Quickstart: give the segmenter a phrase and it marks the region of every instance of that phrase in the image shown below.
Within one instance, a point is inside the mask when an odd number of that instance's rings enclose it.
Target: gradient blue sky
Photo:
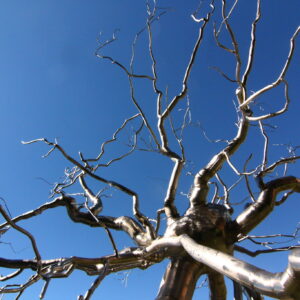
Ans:
[[[89,156],[95,156],[98,152],[100,143],[109,138],[124,120],[136,112],[130,101],[127,78],[117,67],[94,56],[100,31],[102,40],[110,38],[113,31],[119,28],[118,40],[104,50],[104,54],[110,55],[127,65],[130,59],[131,43],[135,34],[145,23],[146,11],[144,1],[138,0],[65,0],[61,1],[39,0],[18,1],[14,0],[1,0],[0,5],[0,141],[1,188],[0,196],[4,198],[13,216],[34,208],[48,200],[51,183],[57,182],[68,164],[57,152],[46,159],[40,158],[49,148],[41,144],[24,146],[19,142],[41,137],[57,138],[62,146],[74,157],[80,151]],[[193,124],[200,123],[211,139],[229,139],[234,136],[236,115],[233,103],[235,86],[209,67],[218,66],[228,74],[233,74],[233,57],[215,47],[210,25],[190,79],[190,99]],[[198,1],[161,1],[159,6],[171,7],[160,22],[153,25],[153,37],[154,51],[157,56],[160,88],[164,90],[168,86],[169,99],[181,89],[180,83],[198,32],[198,26],[189,16],[198,5]],[[257,54],[253,73],[249,80],[250,90],[256,90],[276,79],[283,65],[289,49],[289,40],[299,23],[300,2],[295,0],[262,1],[262,20],[258,26]],[[69,222],[64,209],[58,208],[34,219],[20,224],[35,235],[43,258],[50,258],[75,255],[92,257],[113,253],[103,229],[92,229]],[[157,209],[161,207],[172,165],[167,159],[154,153],[137,152],[120,163],[101,171],[103,176],[118,181],[140,193],[142,211],[154,218]],[[114,274],[104,280],[95,295],[95,299],[141,299],[154,299],[167,261],[146,271],[131,270],[125,287],[124,280],[126,274]],[[269,123],[279,126],[276,130],[270,130],[270,163],[287,154],[286,146],[272,146],[279,143],[299,145],[300,47],[297,47],[287,78],[290,84],[290,95],[292,102],[288,113]],[[225,144],[210,143],[203,137],[199,126],[190,126],[185,133],[185,143],[188,161],[186,172],[195,172],[206,164],[210,157]],[[292,233],[299,220],[300,200],[294,196],[281,207],[277,208],[270,219],[259,226],[256,233]],[[51,282],[45,299],[75,299],[78,294],[85,293],[94,279],[80,272],[75,272],[70,278]],[[231,19],[240,44],[243,62],[246,56],[249,43],[250,23],[255,14],[255,0],[241,1]],[[1,256],[15,258],[32,258],[33,254],[29,242],[22,236],[12,231],[1,237]],[[263,140],[256,127],[252,127],[248,141],[233,161],[240,168],[250,153],[254,153],[253,165],[261,160]],[[113,197],[105,199],[103,215],[131,215],[131,199],[115,191],[108,191]],[[148,83],[137,81],[136,88],[138,99],[154,125],[155,118],[155,98]],[[281,271],[287,264],[286,254],[281,253],[255,259],[242,257],[271,271]],[[147,52],[146,35],[143,35],[137,47],[135,69],[137,73],[151,73],[150,62]],[[281,107],[283,100],[283,88],[278,88],[260,99],[254,109],[259,113],[261,104],[266,112]],[[109,147],[105,161],[125,150],[131,130],[125,130],[119,142]],[[37,299],[41,287],[40,282],[24,294],[24,299]],[[115,233],[118,247],[132,246],[130,240],[123,234]],[[192,182],[192,176],[183,176],[179,191],[187,193]],[[237,179],[226,166],[221,174],[229,186]],[[245,198],[245,188],[241,185],[232,195],[232,201],[237,202]],[[187,198],[178,195],[177,203],[182,213],[187,206]],[[183,102],[173,117],[181,119],[185,106]],[[291,165],[288,174],[298,175],[296,165]],[[206,293],[204,289],[196,289],[195,299]],[[103,186],[90,182],[96,191]],[[3,300],[14,299],[11,295],[4,295]],[[208,1],[204,0],[203,12]]]

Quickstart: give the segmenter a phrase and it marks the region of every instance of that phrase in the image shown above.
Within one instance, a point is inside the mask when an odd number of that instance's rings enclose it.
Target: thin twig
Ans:
[[[224,193],[224,205],[226,208],[231,210],[232,209],[229,203],[229,195],[228,188],[224,182],[221,178],[217,172],[215,175],[215,176],[220,183],[223,187]]]
[[[234,250],[248,255],[248,256],[255,257],[261,254],[273,253],[283,251],[288,251],[296,248],[300,248],[300,246],[299,245],[284,247],[275,248],[258,250],[254,251],[251,251],[245,248],[238,245],[235,245],[234,248]]]
[[[252,23],[251,36],[251,40],[249,49],[248,60],[246,68],[242,78],[242,85],[245,87],[247,84],[247,80],[252,68],[254,59],[254,55],[256,47],[256,28],[257,24],[261,17],[261,12],[260,8],[261,2],[260,0],[257,0],[257,8],[255,20]]]
[[[85,203],[85,207],[97,223],[98,223],[103,227],[106,232],[113,247],[116,257],[118,257],[119,256],[117,248],[115,242],[111,233],[109,229],[105,224],[106,223],[102,223],[99,218],[98,219],[89,207],[87,201]]]
[[[18,270],[12,273],[5,276],[0,276],[0,281],[4,281],[9,280],[17,276],[23,272],[25,270],[23,269],[18,269]]]
[[[255,202],[255,198],[251,189],[249,181],[248,175],[244,175],[246,186],[249,194],[252,201],[253,202]],[[245,162],[243,170],[245,173],[247,166],[247,165],[251,159],[252,158],[252,154],[250,154],[248,158]]]
[[[289,94],[288,89],[289,89],[288,82],[284,79],[282,79],[283,84],[284,82],[285,88],[285,103],[283,107],[284,108],[279,109],[278,111],[269,113],[264,115],[258,116],[247,116],[247,119],[250,121],[259,121],[267,119],[273,118],[284,113],[288,110],[290,102]]]
[[[264,171],[267,165],[268,159],[268,151],[269,139],[264,129],[263,125],[261,121],[259,121],[259,127],[262,135],[265,141],[264,142],[263,157],[261,167],[261,171]]]
[[[290,163],[292,163],[299,159],[300,159],[300,156],[296,156],[292,157],[282,158],[275,162],[264,170],[258,173],[257,175],[258,177],[262,177],[271,172],[275,170],[274,169],[283,164]]]

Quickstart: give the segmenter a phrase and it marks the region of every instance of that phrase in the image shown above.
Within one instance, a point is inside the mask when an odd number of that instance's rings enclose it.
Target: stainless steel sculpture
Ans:
[[[103,48],[116,40],[116,36],[100,45],[96,52],[98,58],[112,62],[124,71],[128,77],[132,101],[138,113],[124,121],[110,140],[104,142],[97,157],[88,160],[81,152],[78,160],[68,154],[61,145],[43,138],[30,141],[23,144],[42,142],[51,147],[48,155],[53,151],[58,151],[73,167],[65,172],[65,181],[56,185],[53,191],[54,199],[33,210],[11,218],[1,206],[0,212],[5,220],[0,228],[3,235],[11,227],[29,238],[35,255],[34,259],[22,259],[14,260],[0,257],[0,267],[17,270],[12,273],[1,277],[2,281],[13,280],[24,270],[30,269],[34,274],[23,284],[4,286],[0,288],[0,294],[15,293],[20,296],[30,286],[40,280],[45,280],[45,286],[41,293],[41,299],[45,295],[49,282],[56,278],[67,277],[75,270],[80,270],[89,275],[97,275],[97,279],[84,295],[80,295],[78,299],[90,299],[102,280],[111,273],[134,268],[146,269],[166,259],[170,259],[170,263],[166,271],[157,295],[156,300],[187,300],[192,299],[197,281],[202,275],[207,274],[212,300],[225,300],[227,295],[224,275],[233,280],[235,285],[234,291],[236,300],[242,299],[243,293],[252,299],[262,299],[262,295],[283,299],[300,299],[300,250],[295,245],[291,247],[287,268],[281,273],[271,273],[233,257],[234,250],[248,252],[236,244],[243,239],[259,224],[271,214],[274,207],[284,203],[292,193],[300,193],[300,179],[292,176],[279,176],[272,180],[266,179],[266,175],[271,173],[279,166],[295,162],[300,156],[283,157],[271,164],[267,163],[268,148],[268,139],[262,121],[273,118],[286,112],[290,101],[286,76],[294,54],[296,39],[300,31],[298,26],[291,37],[288,53],[276,80],[256,91],[250,91],[248,87],[248,78],[252,71],[256,46],[256,27],[261,17],[260,0],[257,0],[257,10],[252,25],[250,43],[246,62],[242,63],[238,42],[230,23],[231,14],[236,8],[238,0],[227,10],[227,0],[217,1],[212,0],[204,16],[200,19],[196,13],[192,15],[193,21],[199,24],[199,32],[183,77],[181,89],[166,106],[163,102],[164,92],[159,89],[155,55],[152,48],[152,23],[158,22],[163,13],[159,10],[155,0],[153,5],[147,3],[148,17],[145,28],[138,33],[134,41],[132,59],[129,68],[109,56],[102,54]],[[196,171],[192,187],[188,196],[188,208],[184,214],[180,214],[175,204],[179,182],[186,160],[182,138],[169,120],[175,109],[188,94],[188,84],[198,51],[202,44],[208,26],[212,21],[216,8],[221,11],[220,29],[214,28],[214,37],[218,47],[232,54],[235,60],[235,74],[232,80],[236,86],[236,99],[238,117],[236,135],[201,168]],[[108,162],[105,167],[127,156],[135,151],[142,131],[151,137],[153,151],[171,160],[174,164],[163,203],[163,208],[157,211],[157,218],[155,222],[140,211],[138,193],[121,183],[104,178],[98,171],[103,165],[100,161],[107,144],[115,141],[119,133],[131,122],[137,120],[141,120],[141,126],[135,130],[129,152]],[[106,230],[114,250],[114,254],[96,258],[74,257],[46,260],[42,259],[34,238],[30,233],[18,225],[21,221],[41,215],[45,210],[64,207],[72,221],[94,227],[101,227]],[[87,179],[112,187],[132,198],[132,217],[126,216],[113,217],[102,215],[103,199],[91,190]],[[263,161],[251,171],[247,170],[247,160],[243,171],[239,171],[231,161],[231,157],[237,152],[248,136],[250,124],[255,124],[264,138]],[[230,190],[220,177],[219,172],[226,163],[240,178],[245,178],[247,187],[246,192],[253,201],[236,218],[232,218],[232,207],[228,197]],[[148,119],[135,97],[135,79],[143,79],[150,82],[157,100],[156,129]],[[285,105],[277,111],[257,115],[251,110],[256,99],[279,85],[283,85],[285,90]],[[152,68],[152,75],[135,74],[133,70],[135,44],[138,37],[144,32],[148,33],[149,52]],[[125,231],[135,243],[134,247],[118,250],[112,234],[113,230]],[[68,194],[68,187],[77,185],[86,200],[85,205],[78,205],[79,197]],[[258,196],[253,195],[248,181],[250,176],[255,177],[259,190]],[[220,34],[222,30],[227,32],[232,45],[227,47],[221,43]],[[166,231],[160,233],[161,213],[166,215]],[[215,184],[216,188],[212,201],[208,195]],[[180,128],[182,132],[187,125],[185,119]],[[283,191],[287,192],[278,201],[277,196]],[[173,149],[174,139],[177,144],[180,151]],[[219,187],[223,188],[224,194],[220,196]],[[219,71],[225,78],[230,79],[227,75]]]

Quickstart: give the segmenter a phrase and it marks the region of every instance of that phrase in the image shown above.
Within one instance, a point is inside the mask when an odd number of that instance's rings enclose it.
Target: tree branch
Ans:
[[[28,231],[21,227],[15,224],[15,223],[7,214],[1,205],[0,206],[0,212],[6,221],[8,225],[9,225],[29,238],[30,241],[38,263],[41,261],[41,256],[38,249],[36,242],[33,236]]]
[[[274,207],[277,194],[285,190],[292,190],[299,193],[300,191],[300,179],[291,176],[279,178],[266,183],[257,200],[242,212],[235,220],[238,226],[238,232],[242,234],[246,234],[253,229],[260,223],[270,214]]]
[[[300,31],[300,25],[296,30],[291,39],[290,40],[290,50],[285,63],[284,67],[283,67],[279,76],[274,82],[262,88],[247,98],[240,106],[240,108],[242,108],[246,106],[252,102],[258,97],[264,93],[272,89],[280,84],[285,78],[286,73],[288,69],[294,53],[295,45],[295,40]]]
[[[99,181],[107,184],[119,190],[132,197],[133,201],[133,214],[137,219],[147,230],[150,238],[154,239],[154,230],[152,225],[149,221],[147,217],[142,214],[139,209],[139,202],[138,195],[133,191],[121,184],[111,180],[106,179],[97,175],[82,165],[77,161],[66,153],[64,149],[60,145],[56,143],[50,142],[44,138],[37,139],[27,142],[21,142],[24,144],[29,144],[37,142],[44,142],[48,145],[54,147],[51,149],[58,149],[65,158],[76,166],[80,169],[86,174],[95,179]]]
[[[197,173],[194,179],[194,184],[190,198],[190,203],[191,207],[198,205],[202,203],[202,204],[206,202],[207,196],[209,189],[208,182],[222,167],[227,158],[234,154],[246,138],[248,130],[249,124],[247,120],[243,116],[239,123],[238,131],[236,137],[231,140],[227,146],[211,159],[207,165]]]
[[[299,267],[300,249],[294,249],[289,256],[289,262],[288,266],[284,272],[275,273],[271,273],[247,263],[232,256],[202,245],[198,244],[186,235],[181,235],[180,242],[189,255],[190,255],[197,261],[204,264],[218,272],[229,277],[233,280],[262,294],[276,298],[282,299],[287,298],[294,299],[298,299],[300,295],[299,285],[300,283],[299,277],[300,273]]]
[[[211,1],[211,11],[207,13],[206,17],[198,21],[204,22],[200,27],[198,37],[193,50],[183,78],[182,85],[182,89],[180,93],[174,97],[166,108],[163,113],[159,113],[160,110],[158,108],[158,129],[160,134],[162,151],[168,152],[168,145],[166,136],[165,132],[164,123],[168,116],[176,106],[180,100],[182,100],[186,95],[188,91],[188,80],[190,76],[191,71],[194,64],[197,53],[203,39],[204,31],[206,26],[210,19],[210,18],[214,11],[214,1]]]

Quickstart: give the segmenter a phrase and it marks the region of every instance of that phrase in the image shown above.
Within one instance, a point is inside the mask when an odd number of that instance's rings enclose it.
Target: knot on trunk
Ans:
[[[172,236],[179,236],[182,234],[186,234],[199,243],[210,247],[216,249],[228,252],[228,246],[226,240],[226,229],[231,222],[232,222],[228,210],[224,206],[215,204],[204,204],[206,205],[201,205],[188,209],[184,216],[175,221],[169,225],[166,231],[165,236],[171,237]]]

